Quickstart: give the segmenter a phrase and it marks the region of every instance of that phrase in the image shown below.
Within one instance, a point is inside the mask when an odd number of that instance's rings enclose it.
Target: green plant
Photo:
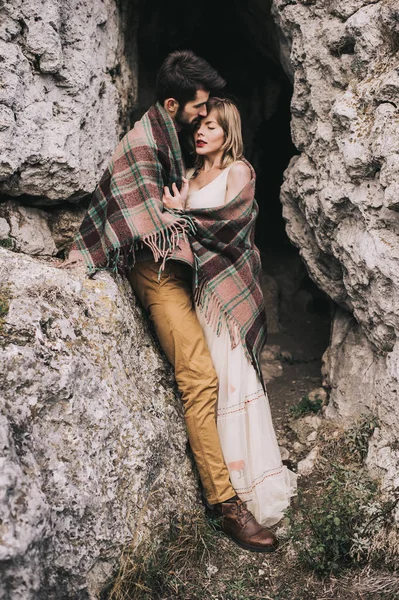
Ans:
[[[399,557],[399,537],[394,518],[394,511],[399,501],[399,489],[391,493],[387,498],[383,499],[377,482],[372,479],[363,465],[367,453],[369,440],[377,424],[376,418],[371,415],[363,415],[357,423],[334,437],[328,427],[320,437],[319,475],[325,475],[312,490],[311,496],[299,493],[296,507],[289,509],[291,541],[296,550],[299,563],[308,566],[319,576],[326,576],[348,567],[357,567],[371,559],[381,560],[381,556],[387,554],[387,540],[390,540],[389,555],[393,564]]]
[[[0,286],[0,330],[1,330],[4,323],[4,317],[8,314],[10,303],[10,291],[8,286]]]
[[[13,241],[9,236],[8,238],[2,239],[0,239],[0,247],[2,247],[6,249],[12,248],[13,246]]]
[[[291,528],[292,541],[296,549],[299,562],[311,568],[317,575],[322,576],[337,572],[342,568],[353,565],[354,559],[351,555],[352,539],[357,529],[364,521],[367,506],[375,497],[377,490],[376,484],[369,479],[364,470],[347,470],[336,464],[331,466],[331,473],[313,498],[312,504],[299,493],[297,510],[290,509],[289,514],[292,523]]]
[[[336,424],[332,423],[324,423],[324,425],[319,431],[319,439],[322,449],[319,458],[319,469],[328,471],[332,462],[339,463],[343,465],[361,466],[363,461],[367,454],[368,450],[369,440],[375,429],[378,424],[377,418],[373,415],[369,414],[367,415],[361,415],[358,421],[348,428],[339,430]]]
[[[360,463],[364,460],[367,455],[368,450],[369,440],[375,429],[378,424],[377,418],[373,415],[361,415],[360,420],[351,427],[345,430],[343,437],[343,442],[352,459]]]
[[[311,400],[308,396],[303,396],[297,405],[290,408],[290,411],[293,416],[297,418],[307,414],[318,413],[321,409],[323,405],[323,400],[316,397],[315,400]]]
[[[248,588],[247,583],[244,579],[239,579],[229,583],[225,592],[226,596],[227,597],[232,600],[248,600]]]
[[[350,553],[352,558],[359,562],[363,561],[366,562],[382,563],[388,566],[397,566],[399,557],[399,530],[394,519],[394,512],[399,503],[399,488],[391,490],[386,498],[375,498],[365,509],[365,521],[361,523],[354,533]]]

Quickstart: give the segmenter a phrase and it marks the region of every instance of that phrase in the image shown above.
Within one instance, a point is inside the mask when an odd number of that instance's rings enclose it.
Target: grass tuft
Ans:
[[[296,505],[288,511],[290,522],[291,541],[297,556],[298,563],[309,568],[318,576],[323,577],[338,573],[348,568],[358,568],[369,562],[395,567],[399,558],[398,531],[394,516],[395,509],[399,503],[399,490],[393,490],[388,494],[382,495],[377,481],[372,480],[363,462],[367,454],[369,440],[377,424],[376,419],[371,416],[363,416],[357,424],[335,436],[331,436],[328,426],[320,436],[320,459],[315,475],[319,478],[310,487],[311,494],[299,492]],[[387,554],[386,540],[390,540]]]
[[[190,521],[182,521],[172,520],[169,525],[169,529],[165,530],[161,541],[146,548],[138,549],[127,548],[122,557],[119,571],[113,580],[103,592],[102,600],[147,600],[159,598],[177,598],[190,597],[197,598],[198,585],[196,580],[198,571],[206,572],[206,565],[218,539],[218,534],[215,524],[207,521],[202,511],[198,511]]]

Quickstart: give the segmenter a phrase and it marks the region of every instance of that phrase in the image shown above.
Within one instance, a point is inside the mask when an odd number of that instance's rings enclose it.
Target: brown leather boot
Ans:
[[[224,532],[237,544],[244,549],[256,552],[272,552],[276,550],[278,546],[278,541],[274,534],[264,526],[260,525],[252,514],[246,507],[246,503],[239,500],[232,502],[225,502],[215,505],[215,513],[223,517],[221,525]]]

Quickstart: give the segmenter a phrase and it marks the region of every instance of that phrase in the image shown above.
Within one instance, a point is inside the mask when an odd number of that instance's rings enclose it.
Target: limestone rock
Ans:
[[[304,459],[298,462],[297,470],[299,475],[305,476],[311,474],[315,467],[315,464],[318,458],[319,453],[319,449],[316,445],[309,453]]]
[[[323,358],[323,368],[326,379],[326,385],[331,388],[330,401],[326,409],[326,416],[333,418],[338,416],[349,422],[361,416],[361,414],[375,410],[375,402],[373,394],[373,390],[376,371],[375,358],[373,350],[370,343],[353,317],[344,311],[338,311],[334,319],[330,345]]]
[[[308,415],[291,421],[289,426],[296,434],[300,443],[305,445],[307,441],[313,441],[317,438],[313,434],[317,432],[322,422],[321,417],[317,415]],[[309,436],[312,436],[310,440],[309,440]]]
[[[0,218],[0,240],[5,240],[9,238],[9,235],[11,230],[10,226],[8,222],[5,218],[1,217]]]
[[[262,362],[261,369],[264,381],[266,384],[275,378],[280,377],[283,373],[283,367],[279,361],[273,361],[269,362]]]
[[[8,226],[8,234],[3,236],[12,240],[14,250],[31,255],[41,255],[54,256],[57,252],[57,248],[55,244],[47,221],[48,217],[45,211],[35,208],[27,206],[23,206],[13,201],[10,201],[0,204],[0,217],[5,221]]]
[[[399,485],[398,464],[399,466],[399,452],[397,446],[397,439],[387,437],[386,433],[379,428],[377,428],[374,433],[370,445],[369,452],[367,458],[367,463],[370,470],[374,473],[376,477],[382,479],[383,485],[389,490],[398,489]]]
[[[290,459],[290,454],[289,450],[285,447],[284,446],[280,446],[280,453],[282,461],[286,461]]]
[[[24,600],[47,600],[96,598],[127,544],[136,545],[156,536],[157,526],[166,523],[171,516],[189,513],[197,499],[196,485],[186,453],[186,436],[181,403],[175,392],[171,369],[159,352],[127,283],[104,272],[91,281],[82,271],[64,271],[44,262],[0,248],[0,386],[1,390],[0,451],[0,503],[2,530],[0,597]]]
[[[78,206],[73,206],[69,209],[57,206],[50,209],[40,209],[36,207],[24,206],[12,200],[7,200],[0,204],[0,245],[2,240],[7,241],[7,246],[16,251],[35,256],[53,256],[64,250],[68,250],[72,243],[76,232],[79,228],[86,211]]]
[[[77,206],[72,209],[60,208],[53,209],[50,213],[47,214],[47,220],[53,239],[58,251],[68,249],[73,241],[75,233],[76,233],[85,215],[86,210]]]
[[[280,346],[276,345],[270,345],[266,344],[263,349],[261,353],[260,360],[260,364],[262,373],[265,383],[267,383],[273,379],[279,377],[283,374],[283,367],[280,358]]]
[[[317,438],[317,433],[315,430],[308,435],[306,439],[307,443],[311,443],[315,441]]]
[[[93,191],[127,121],[129,111],[135,100],[137,71],[128,62],[124,32],[127,22],[122,9],[109,0],[94,0],[90,5],[74,0],[51,0],[41,3],[34,0],[19,0],[0,4],[0,155],[0,192],[15,196],[23,194],[33,197],[39,205],[69,199],[75,200]],[[134,53],[130,52],[130,62],[134,62]]]
[[[299,442],[297,440],[293,445],[293,449],[296,453],[300,453],[304,450],[305,446]]]
[[[358,419],[362,414],[372,413],[378,418],[379,426],[371,442],[367,463],[371,471],[381,478],[386,488],[393,488],[399,471],[399,454],[396,449],[399,429],[398,392],[399,380],[399,345],[397,341],[391,352],[384,354],[377,353],[365,334],[363,329],[350,314],[339,311],[334,320],[330,346],[325,355],[324,374],[326,378],[326,383],[331,389],[330,401],[326,409],[326,416],[331,419],[340,420],[345,426]]]
[[[279,345],[275,344],[266,344],[263,349],[261,354],[261,358],[265,361],[275,361],[280,359],[281,357],[281,348]]]
[[[8,565],[21,560],[29,564],[28,568],[11,569],[11,573],[16,575],[15,585],[13,585],[12,594],[8,595],[11,591],[7,583],[7,568],[2,571],[2,577],[0,583],[0,594],[2,598],[36,598],[35,594],[40,590],[40,574],[42,570],[40,563],[40,552],[38,552],[47,536],[50,516],[50,508],[41,489],[42,481],[40,470],[34,456],[23,444],[24,433],[12,430],[13,425],[8,422],[5,416],[0,416],[0,515],[2,526],[2,532],[0,550],[0,565]]]
[[[292,136],[300,155],[293,158],[286,172],[281,194],[288,235],[298,248],[312,278],[341,308],[334,321],[331,346],[325,357],[324,375],[331,388],[331,401],[326,414],[348,421],[361,413],[371,411],[381,419],[381,438],[391,439],[399,437],[399,413],[397,403],[398,375],[399,299],[399,147],[398,143],[399,111],[398,92],[399,8],[396,0],[323,0],[316,2],[273,0],[273,15],[291,48],[290,58],[295,75],[292,103]],[[379,462],[381,453],[373,451],[369,463]],[[385,469],[387,479],[393,475],[394,467]],[[392,465],[397,465],[397,458],[391,453]]]

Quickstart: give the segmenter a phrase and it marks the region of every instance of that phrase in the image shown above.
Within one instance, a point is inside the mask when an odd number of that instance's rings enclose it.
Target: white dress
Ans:
[[[282,465],[280,453],[272,421],[269,403],[255,370],[245,355],[244,350],[241,344],[232,349],[229,333],[224,323],[219,337],[207,322],[203,313],[197,306],[196,310],[199,321],[203,329],[219,381],[219,388],[217,412],[217,426],[222,450],[229,472],[232,485],[241,499],[247,502],[248,508],[259,522],[268,526],[275,524],[282,518],[284,510],[288,507],[290,499],[296,492],[296,475]],[[230,165],[213,181],[199,190],[189,192],[186,208],[203,208],[219,206],[224,203],[228,173],[232,165]],[[190,179],[194,170],[190,169],[186,175]]]

